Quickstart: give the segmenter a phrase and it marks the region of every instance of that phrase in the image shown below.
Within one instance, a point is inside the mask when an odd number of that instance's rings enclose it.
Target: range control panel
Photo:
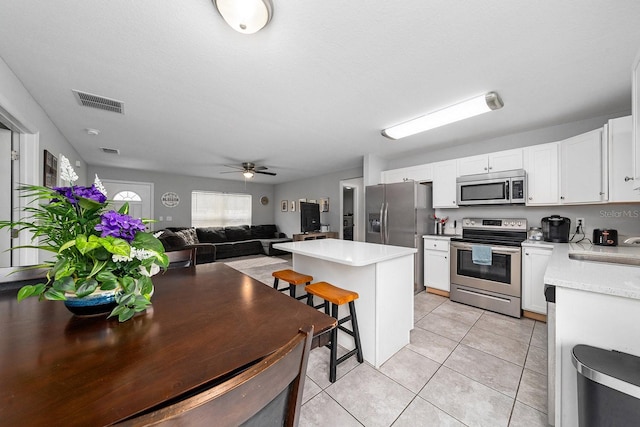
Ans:
[[[490,218],[464,218],[462,221],[462,227],[465,228],[493,230],[504,230],[527,231],[527,220],[520,218],[504,218],[500,219]]]

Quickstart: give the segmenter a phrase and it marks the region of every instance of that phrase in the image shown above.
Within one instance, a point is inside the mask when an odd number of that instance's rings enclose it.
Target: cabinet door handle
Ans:
[[[599,195],[604,195],[605,193],[604,192],[600,192]]]
[[[563,196],[561,196],[560,199],[563,200],[566,198]]]
[[[525,255],[529,256],[529,253],[525,253]]]
[[[635,179],[632,177],[625,176],[624,181],[627,182]]]
[[[484,167],[485,172],[487,169],[488,171],[487,167]]]
[[[533,200],[533,197],[531,196],[527,199],[532,200]]]

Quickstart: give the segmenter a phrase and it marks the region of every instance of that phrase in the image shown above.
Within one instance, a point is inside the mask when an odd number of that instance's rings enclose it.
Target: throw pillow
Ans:
[[[199,243],[196,232],[195,228],[188,228],[190,229],[181,230],[176,232],[175,234],[183,239],[186,245],[192,245],[197,244]]]
[[[163,245],[165,251],[169,251],[182,248],[186,245],[186,244],[183,238],[177,235],[173,232],[169,230],[165,229],[161,235],[158,238]]]

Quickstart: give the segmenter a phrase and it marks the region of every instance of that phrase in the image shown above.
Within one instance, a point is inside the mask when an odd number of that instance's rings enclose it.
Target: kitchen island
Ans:
[[[555,426],[571,427],[578,426],[577,373],[571,361],[572,348],[579,343],[640,356],[640,267],[627,265],[571,259],[569,254],[621,257],[633,257],[640,258],[640,247],[603,247],[574,244],[555,244],[544,278],[545,284],[555,286],[556,293],[555,340]]]
[[[418,251],[414,248],[409,248],[369,243],[330,239],[324,239],[275,244],[274,248],[293,253],[293,267],[295,271],[313,276],[315,281],[325,281],[339,287],[357,292],[360,298],[355,301],[364,359],[377,368],[408,343],[413,324],[414,254]],[[353,347],[353,338],[341,332],[338,340],[340,345],[349,349]],[[347,306],[341,306],[339,316],[344,317],[348,311]]]

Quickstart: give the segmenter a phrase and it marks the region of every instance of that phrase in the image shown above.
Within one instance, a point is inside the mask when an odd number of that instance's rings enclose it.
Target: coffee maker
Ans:
[[[544,241],[558,243],[566,243],[569,241],[569,237],[571,222],[569,218],[558,216],[560,215],[554,215],[542,218],[541,222]]]

